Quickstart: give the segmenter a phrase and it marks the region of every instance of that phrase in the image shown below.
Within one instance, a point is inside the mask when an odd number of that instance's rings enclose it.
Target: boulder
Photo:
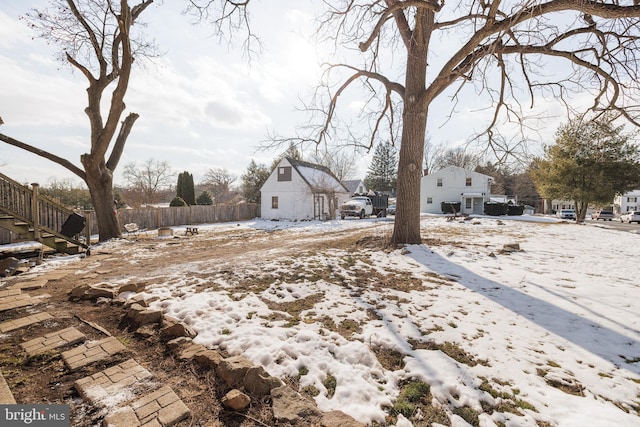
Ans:
[[[355,420],[350,416],[341,411],[337,411],[328,412],[323,414],[320,424],[323,427],[365,427],[366,425]]]
[[[260,366],[252,366],[246,373],[243,382],[243,384],[246,390],[253,395],[259,398],[270,394],[271,390],[284,385],[280,379],[271,376]]]
[[[247,371],[253,367],[253,362],[242,356],[232,356],[221,361],[215,370],[218,376],[224,380],[228,387],[232,387],[238,384],[242,384]]]
[[[198,344],[190,343],[192,344],[187,345],[180,349],[179,354],[178,352],[177,358],[181,360],[185,360],[192,359],[196,355],[201,353],[207,350],[205,346]]]
[[[193,357],[194,361],[199,364],[206,368],[213,369],[217,368],[217,367],[223,359],[221,355],[217,351],[208,349],[201,352],[196,353]]]
[[[162,319],[162,312],[158,310],[154,310],[143,307],[138,304],[133,304],[129,309],[126,314],[127,320],[137,328],[143,325],[153,323],[160,323]]]
[[[233,410],[240,411],[246,409],[249,405],[251,401],[250,397],[235,388],[226,394],[221,400],[222,404],[226,407]]]
[[[162,319],[162,323],[161,336],[166,339],[171,339],[183,336],[187,337],[194,338],[198,335],[191,327],[182,322],[177,319],[170,316],[164,315]]]
[[[130,307],[134,304],[137,304],[143,307],[148,307],[148,304],[143,295],[135,295],[133,296],[127,300],[126,299],[125,307]]]
[[[275,420],[284,421],[294,424],[299,421],[303,420],[306,422],[311,421],[310,418],[318,417],[322,414],[317,408],[314,403],[306,399],[292,389],[287,386],[282,386],[273,389],[270,394],[272,399],[272,408]]]
[[[118,288],[120,293],[127,292],[141,292],[145,290],[146,286],[145,284],[141,283],[127,283],[129,284],[122,285]]]

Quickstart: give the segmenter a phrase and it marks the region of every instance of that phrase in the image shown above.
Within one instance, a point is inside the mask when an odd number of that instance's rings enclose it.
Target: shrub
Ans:
[[[170,206],[173,207],[179,207],[188,206],[188,204],[180,197],[176,197],[170,202]]]
[[[197,205],[211,205],[213,204],[213,200],[211,194],[207,191],[203,191],[198,197],[196,200]]]
[[[442,213],[447,214],[459,213],[461,208],[461,202],[441,202],[441,207]]]

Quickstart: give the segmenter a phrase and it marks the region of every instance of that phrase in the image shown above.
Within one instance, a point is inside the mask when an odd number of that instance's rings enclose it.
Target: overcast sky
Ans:
[[[324,50],[308,41],[315,27],[313,17],[321,3],[305,0],[251,1],[252,29],[261,39],[264,48],[260,56],[248,62],[239,44],[231,47],[210,37],[211,29],[191,25],[188,18],[180,14],[182,2],[173,0],[153,5],[142,16],[148,25],[147,34],[155,38],[164,55],[145,66],[134,70],[126,99],[127,111],[141,114],[131,134],[115,178],[116,185],[125,183],[120,175],[124,164],[152,159],[170,162],[175,173],[188,170],[198,183],[209,168],[226,168],[240,177],[252,159],[267,164],[281,151],[256,151],[270,132],[292,137],[297,124],[306,117],[295,111],[308,96],[320,78],[320,63],[326,59]],[[0,129],[2,133],[69,159],[79,166],[80,155],[88,151],[88,120],[83,111],[86,106],[86,78],[53,58],[57,48],[36,37],[19,18],[32,7],[42,8],[48,3],[44,0],[0,2],[0,115],[5,123]],[[0,147],[0,171],[18,181],[48,183],[52,178],[80,180],[58,165],[2,143]],[[428,134],[434,143],[460,144],[472,135],[478,125],[471,102],[457,104],[458,119],[441,128],[444,118],[436,115],[450,109],[434,105],[430,111]],[[363,152],[359,157],[359,177],[364,178],[371,156]],[[541,132],[551,135],[558,125],[547,123]]]

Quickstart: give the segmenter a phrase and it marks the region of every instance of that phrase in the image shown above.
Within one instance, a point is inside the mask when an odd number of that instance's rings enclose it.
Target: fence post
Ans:
[[[91,212],[93,211],[87,210],[84,211],[85,217],[85,239],[87,246],[91,246],[91,231],[92,227],[91,218]]]
[[[40,226],[39,219],[40,221],[39,210],[39,183],[32,183],[32,197],[31,204],[32,218],[34,230],[34,238],[37,242],[41,242]]]

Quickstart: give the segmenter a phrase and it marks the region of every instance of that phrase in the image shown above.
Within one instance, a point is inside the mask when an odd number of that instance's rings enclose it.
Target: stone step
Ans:
[[[15,399],[6,382],[0,371],[0,404],[16,404]]]
[[[52,332],[45,335],[28,341],[20,345],[27,354],[31,357],[48,351],[82,342],[86,340],[86,336],[74,327],[69,327],[61,330]]]
[[[29,316],[23,317],[16,319],[8,320],[0,323],[0,333],[5,333],[31,325],[37,323],[52,319],[53,318],[49,313],[45,312],[41,312]]]
[[[131,358],[121,363],[89,376],[76,380],[73,386],[83,398],[92,404],[98,406],[103,406],[102,401],[110,396],[121,395],[126,395],[126,389],[136,387],[137,383],[153,376],[151,373]]]
[[[116,354],[126,350],[123,344],[115,337],[109,337],[98,341],[91,341],[62,353],[62,357],[63,361],[69,370],[73,371],[99,361],[105,360]]]
[[[169,427],[190,416],[190,410],[169,386],[165,386],[158,390],[140,398],[129,405],[118,409],[114,412],[106,416],[103,421],[103,426],[118,427],[157,426]]]
[[[18,289],[27,291],[30,290],[35,290],[43,288],[48,282],[48,279],[42,277],[39,278],[19,281],[11,285],[9,289]]]

